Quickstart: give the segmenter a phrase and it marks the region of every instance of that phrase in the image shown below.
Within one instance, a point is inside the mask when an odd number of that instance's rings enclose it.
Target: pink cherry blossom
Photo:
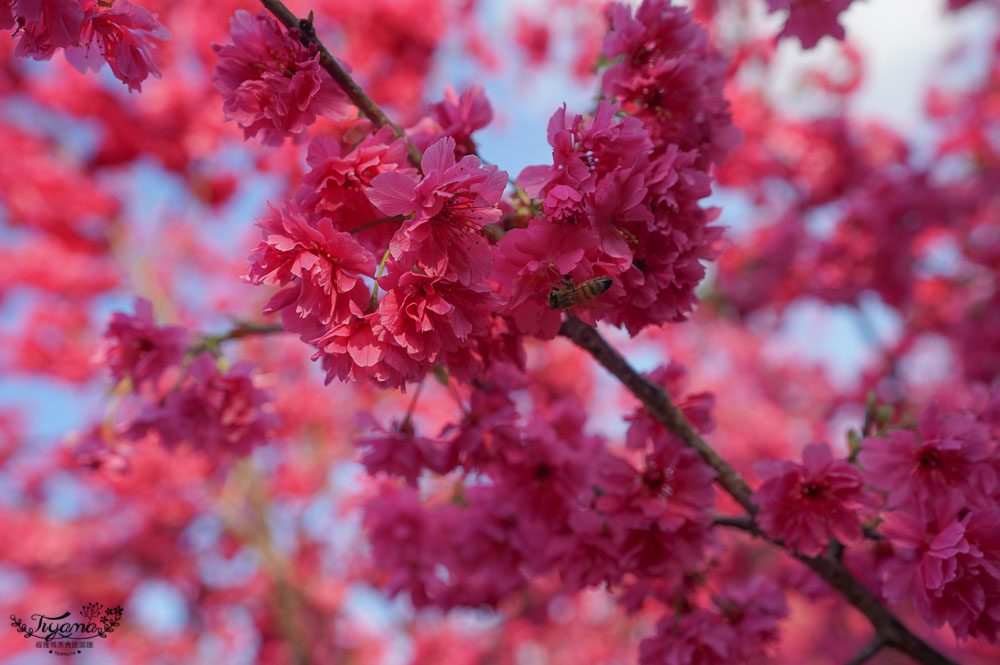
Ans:
[[[720,594],[718,608],[739,636],[736,649],[741,659],[751,660],[779,641],[780,637],[778,622],[788,616],[789,609],[781,590],[776,583],[759,575],[756,575],[745,583],[728,585]]]
[[[313,356],[313,360],[320,360],[326,375],[326,384],[335,379],[359,383],[373,381],[386,387],[402,387],[407,381],[420,379],[426,371],[427,366],[410,358],[405,349],[398,345],[388,336],[377,334],[375,327],[381,328],[380,322],[381,312],[375,311],[332,326],[325,330],[317,330],[318,336],[312,342],[320,349]]]
[[[728,585],[714,600],[716,606],[715,611],[697,609],[680,617],[668,615],[658,623],[656,635],[640,642],[640,661],[643,665],[658,663],[682,664],[693,663],[743,663],[758,661],[779,638],[778,622],[788,615],[788,606],[778,585],[760,576],[755,576],[745,583]]]
[[[698,154],[697,165],[705,171],[710,163],[718,164],[739,141],[740,133],[732,124],[728,105],[722,94],[725,62],[709,45],[706,33],[693,21],[687,8],[671,5],[669,0],[644,0],[632,17],[630,8],[622,4],[609,5],[607,11],[611,29],[605,38],[603,54],[612,61],[622,55],[621,60],[607,69],[602,78],[602,91],[608,98],[620,100],[623,110],[642,119],[654,143],[659,146],[675,144],[684,151],[695,150]]]
[[[281,311],[287,328],[308,337],[318,326],[324,327],[349,320],[353,316],[361,316],[369,306],[370,290],[361,277],[375,275],[375,258],[348,233],[335,230],[329,218],[321,218],[314,227],[292,208],[279,210],[271,206],[269,216],[259,222],[263,238],[251,257],[247,277],[251,283],[281,286],[292,284],[276,294],[264,309],[268,312]]]
[[[468,410],[460,422],[450,423],[441,431],[441,437],[447,437],[454,461],[466,469],[485,469],[493,467],[502,459],[502,451],[518,449],[521,445],[521,431],[515,406],[510,396],[510,387],[495,384],[491,381],[473,389],[468,402]]]
[[[150,75],[160,79],[161,75],[149,52],[153,48],[150,38],[161,40],[170,38],[170,32],[157,20],[157,16],[140,6],[125,0],[116,0],[108,6],[97,3],[90,6],[85,14],[79,47],[67,48],[66,53],[67,60],[82,72],[98,70],[106,60],[114,75],[132,90],[140,91],[142,82]]]
[[[387,267],[386,274],[379,281],[379,286],[385,293],[378,307],[379,316],[375,331],[378,338],[383,341],[391,340],[405,351],[409,358],[429,367],[441,353],[459,349],[469,339],[486,334],[490,326],[490,315],[498,304],[492,289],[485,285],[467,285],[436,275],[407,269],[403,266],[392,261]]]
[[[452,137],[456,143],[455,154],[457,159],[476,153],[475,143],[471,137],[472,133],[489,125],[493,118],[493,110],[485,96],[484,87],[478,83],[469,87],[459,96],[451,85],[446,85],[444,92],[444,100],[430,105],[429,109],[430,123],[418,126],[418,130],[409,135],[418,149],[424,150],[432,144],[445,137]]]
[[[19,57],[31,57],[37,60],[48,60],[57,49],[79,45],[84,18],[85,4],[79,0],[15,0],[7,4],[6,16],[0,16],[3,23],[10,23],[6,27],[19,26],[19,38],[15,53]]]
[[[884,586],[883,592],[889,601],[895,603],[911,598],[917,613],[933,626],[938,627],[948,622],[960,638],[970,636],[996,642],[1000,621],[996,608],[1000,605],[1000,510],[994,508],[966,511],[959,496],[952,494],[944,497],[935,507],[935,514],[924,521],[902,511],[887,512],[880,530],[895,549],[895,555],[883,565]]]
[[[708,528],[711,521],[708,512],[714,502],[714,491],[711,484],[715,474],[692,450],[671,445],[650,455],[640,470],[619,457],[600,463],[598,480],[594,483],[600,490],[595,506],[606,518],[615,535],[622,569],[633,572],[642,577],[659,578],[676,581],[682,570],[699,564],[709,540]]]
[[[585,194],[593,193],[600,178],[617,168],[627,168],[643,162],[652,148],[648,134],[639,120],[627,115],[617,120],[615,116],[620,107],[606,100],[601,100],[593,116],[569,115],[565,105],[553,114],[548,125],[548,140],[553,149],[553,165],[527,166],[519,175],[516,182],[530,197],[541,198],[553,187],[564,185]]]
[[[353,444],[364,451],[360,461],[370,474],[383,473],[393,476],[404,478],[408,484],[415,486],[422,471],[426,469],[440,473],[449,470],[448,452],[442,442],[432,439],[415,435],[412,423],[405,421],[393,424],[391,431],[380,427],[369,413],[362,413],[357,416],[358,426],[371,432],[354,440]]]
[[[715,397],[711,392],[688,393],[689,374],[687,368],[674,361],[655,369],[646,376],[651,382],[664,388],[672,401],[684,414],[687,419],[703,434],[707,434],[714,430],[715,424],[712,418],[712,410],[715,405]],[[625,440],[627,448],[644,451],[651,442],[654,450],[673,449],[683,444],[648,413],[645,408],[640,408],[624,419],[630,423]]]
[[[834,459],[828,445],[824,443],[815,443],[806,447],[803,453],[803,463],[771,461],[760,462],[754,467],[757,474],[764,482],[754,495],[754,501],[761,505],[757,517],[761,528],[769,537],[782,540],[794,551],[811,557],[822,553],[834,536],[844,543],[856,543],[863,537],[857,510],[864,506],[877,506],[879,502],[876,497],[865,490],[861,472],[846,461]]]
[[[540,520],[551,530],[562,526],[568,515],[577,511],[581,500],[591,489],[595,474],[595,465],[603,448],[600,438],[582,434],[586,415],[576,400],[566,399],[551,406],[546,414],[539,414],[528,423],[519,439],[500,439],[508,444],[499,448],[496,467],[490,472],[501,495],[515,498],[505,502],[519,514],[529,515]]]
[[[108,365],[114,378],[119,381],[127,377],[131,378],[136,387],[155,383],[167,368],[180,364],[192,340],[191,332],[179,326],[157,327],[154,321],[152,305],[147,299],[137,298],[135,302],[135,315],[131,316],[120,312],[115,313],[110,320],[102,353],[102,361]]]
[[[456,162],[454,138],[444,137],[424,151],[421,164],[424,177],[418,181],[397,172],[382,173],[373,179],[369,194],[372,203],[387,215],[403,215],[409,217],[391,240],[390,251],[393,258],[406,263],[416,262],[428,270],[467,285],[477,285],[490,273],[491,257],[487,245],[485,225],[498,222],[501,213],[497,206],[507,182],[507,174],[493,165],[484,166],[478,157],[469,154]]]
[[[933,404],[921,411],[917,433],[907,430],[891,430],[887,438],[869,437],[862,442],[862,451],[858,457],[869,483],[888,492],[888,507],[906,509],[922,517],[928,514],[931,504],[957,490],[971,506],[988,506],[989,498],[999,489],[996,471],[984,463],[995,454],[996,442],[990,439],[984,427],[967,414],[954,414],[946,416],[939,405]]]
[[[139,437],[150,431],[157,432],[165,444],[174,447],[185,444],[217,454],[228,455],[246,455],[256,446],[267,443],[278,424],[277,418],[268,407],[270,396],[255,384],[251,374],[253,367],[250,363],[240,363],[225,372],[219,370],[216,359],[210,354],[204,352],[194,360],[187,369],[188,376],[184,386],[167,393],[160,404],[150,404],[129,427],[130,436]]]
[[[384,128],[365,136],[356,146],[346,144],[344,140],[324,135],[315,136],[310,142],[306,160],[311,170],[303,176],[302,184],[295,197],[300,209],[316,218],[326,217],[332,220],[337,231],[352,231],[359,242],[374,254],[381,254],[400,224],[379,223],[358,231],[354,231],[383,217],[367,198],[367,190],[375,177],[382,173],[392,171],[415,176],[415,170],[407,161],[405,143],[400,139],[395,139],[390,128]]]
[[[669,216],[671,226],[638,236],[636,242],[631,244],[635,249],[631,265],[617,278],[626,296],[618,299],[613,309],[606,314],[610,323],[626,327],[633,336],[647,326],[685,320],[697,302],[695,288],[705,277],[705,267],[702,261],[712,259],[718,255],[723,228],[706,225],[717,216],[717,210],[705,211],[696,207]]]
[[[804,49],[813,48],[822,37],[829,35],[838,40],[843,40],[845,35],[844,29],[838,22],[839,15],[846,10],[854,0],[766,0],[771,13],[787,8],[788,14],[784,25],[778,38],[796,36]]]
[[[321,114],[336,120],[347,117],[349,105],[347,98],[321,65],[316,48],[303,46],[295,35],[282,29],[275,19],[263,11],[256,16],[240,9],[231,21],[231,44],[213,46],[219,58],[212,77],[215,86],[224,96],[224,109],[227,120],[235,120],[248,139],[261,133],[263,144],[279,146],[287,136],[303,140],[306,128]]]
[[[526,228],[512,230],[498,243],[493,273],[490,278],[499,285],[499,291],[505,302],[505,312],[511,316],[523,334],[531,334],[543,339],[550,339],[557,334],[562,318],[561,313],[548,307],[548,294],[552,289],[566,288],[561,282],[567,274],[578,284],[594,276],[592,269],[597,256],[598,237],[589,229],[539,220]]]
[[[382,484],[377,495],[370,500],[366,507],[364,521],[371,543],[373,558],[388,576],[384,586],[387,593],[394,595],[404,590],[409,593],[411,601],[418,607],[429,604],[432,598],[440,595],[444,585],[435,568],[444,556],[447,540],[442,539],[444,522],[424,507],[416,491],[411,488],[398,488]]]
[[[704,610],[696,610],[681,617],[667,616],[660,620],[656,627],[656,636],[641,641],[639,648],[639,665],[727,665],[734,662],[740,636],[720,615]]]
[[[495,607],[504,599],[528,586],[526,558],[539,551],[538,543],[547,536],[543,531],[532,527],[516,509],[507,502],[505,496],[492,488],[474,487],[467,491],[464,497],[469,506],[463,508],[449,507],[434,516],[438,519],[442,545],[446,544],[447,550],[442,562],[448,571],[449,583],[434,604],[447,610],[458,606],[473,607]]]

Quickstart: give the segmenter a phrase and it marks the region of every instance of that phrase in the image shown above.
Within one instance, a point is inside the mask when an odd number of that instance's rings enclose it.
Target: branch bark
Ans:
[[[406,136],[404,130],[390,119],[350,75],[317,36],[310,14],[310,18],[300,19],[279,0],[260,0],[262,5],[280,22],[287,28],[297,30],[303,44],[315,46],[319,52],[321,64],[352,102],[377,127],[389,126],[397,138],[402,138],[405,142],[408,160],[420,171],[421,154]]]
[[[687,445],[697,451],[703,459],[717,474],[716,482],[729,494],[752,516],[758,509],[751,499],[752,491],[741,475],[726,462],[709,444],[704,441],[680,409],[674,405],[665,391],[635,371],[628,363],[595,329],[570,315],[562,324],[560,334],[570,339],[579,346],[586,350],[644,404],[653,417]]]
[[[752,502],[752,492],[745,479],[718,454],[701,436],[679,408],[674,405],[665,390],[649,381],[635,370],[594,328],[573,317],[568,317],[561,326],[560,333],[588,352],[640,400],[653,417],[687,445],[697,451],[709,466],[717,472],[716,482],[745,509],[750,516],[749,520],[725,517],[716,519],[717,524],[739,528],[755,533],[761,533],[752,518],[759,508]],[[907,629],[879,600],[850,573],[841,561],[827,557],[812,557],[793,555],[841,594],[847,601],[865,615],[875,628],[877,637],[881,642],[902,652],[924,665],[957,665]],[[784,548],[783,544],[762,536],[774,545]]]

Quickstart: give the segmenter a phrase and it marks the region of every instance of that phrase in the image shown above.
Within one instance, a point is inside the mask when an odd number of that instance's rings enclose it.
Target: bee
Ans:
[[[553,309],[566,309],[584,304],[596,298],[607,291],[614,282],[610,277],[595,277],[584,282],[579,285],[574,285],[571,277],[561,280],[564,286],[560,288],[554,288],[548,295],[548,306]]]

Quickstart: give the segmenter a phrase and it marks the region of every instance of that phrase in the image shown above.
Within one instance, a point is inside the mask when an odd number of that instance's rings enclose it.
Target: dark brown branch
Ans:
[[[761,531],[753,518],[749,515],[735,516],[726,516],[721,515],[714,517],[713,522],[714,526],[723,526],[742,530],[757,535],[762,535]],[[865,537],[870,540],[879,541],[883,540],[883,536],[876,530],[864,526],[862,529]]]
[[[716,516],[713,520],[713,525],[718,526],[723,526],[745,531],[757,536],[762,536],[759,528],[753,518],[747,514],[743,516]]]
[[[644,404],[652,416],[687,445],[697,451],[708,465],[717,473],[717,482],[751,515],[758,510],[751,500],[752,491],[740,474],[722,459],[720,455],[703,440],[681,411],[675,406],[662,388],[650,382],[634,370],[620,354],[592,327],[573,317],[567,317],[560,330],[560,334],[568,338],[586,350]]]
[[[844,665],[861,665],[878,653],[885,645],[884,641],[877,635],[849,661]]]
[[[674,405],[665,391],[635,371],[621,355],[592,327],[573,317],[568,317],[561,326],[560,333],[588,352],[640,400],[653,417],[687,445],[696,450],[717,474],[716,482],[749,513],[746,520],[727,517],[716,518],[716,524],[738,528],[759,534],[753,517],[758,508],[752,501],[752,491],[742,476],[733,468],[702,438],[680,410]],[[865,587],[849,572],[841,561],[827,557],[812,557],[793,555],[831,586],[839,591],[847,601],[868,618],[876,629],[876,635],[885,645],[894,647],[923,665],[957,665],[911,632]],[[767,540],[776,546],[785,547],[780,541]]]
[[[885,643],[908,655],[916,661],[928,665],[957,665],[907,629],[876,597],[853,576],[841,562],[825,558],[794,555],[831,586],[839,591],[848,602],[864,614],[874,626],[877,634]]]
[[[262,5],[284,25],[289,29],[294,29],[298,31],[303,44],[315,46],[319,52],[321,64],[352,102],[377,127],[389,126],[396,137],[404,139],[408,160],[420,171],[421,154],[406,136],[402,128],[391,121],[388,117],[353,79],[317,36],[311,17],[306,19],[300,19],[279,0],[260,0]]]

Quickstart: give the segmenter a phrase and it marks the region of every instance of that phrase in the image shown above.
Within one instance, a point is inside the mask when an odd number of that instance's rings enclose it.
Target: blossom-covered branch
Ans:
[[[627,389],[640,399],[654,417],[687,445],[697,451],[708,465],[718,474],[717,482],[750,514],[756,513],[758,509],[751,499],[752,490],[740,474],[727,463],[708,443],[703,440],[696,429],[673,403],[664,390],[637,373],[619,353],[592,327],[573,317],[567,317],[560,329],[560,335],[565,336],[587,351],[601,364],[620,380]]]
[[[718,475],[716,482],[752,515],[760,509],[752,500],[752,491],[742,476],[723,459],[702,437],[680,409],[675,406],[665,391],[635,371],[621,355],[595,329],[572,317],[568,317],[560,329],[560,333],[588,352],[642,402],[652,416],[687,445],[697,451]],[[907,629],[890,611],[847,570],[843,563],[833,558],[794,555],[838,591],[873,623],[877,634],[885,643],[905,653],[924,665],[956,665],[951,661]],[[757,534],[760,530],[754,523],[727,519],[716,519],[716,523],[738,527]],[[769,538],[773,544],[784,545]]]
[[[407,158],[414,167],[420,170],[421,156],[420,152],[406,136],[404,131],[387,116],[330,52],[316,34],[312,18],[300,19],[279,0],[261,0],[262,5],[290,30],[297,30],[303,44],[315,46],[319,52],[321,64],[352,102],[377,127],[389,126],[396,137],[404,140],[406,145]]]

